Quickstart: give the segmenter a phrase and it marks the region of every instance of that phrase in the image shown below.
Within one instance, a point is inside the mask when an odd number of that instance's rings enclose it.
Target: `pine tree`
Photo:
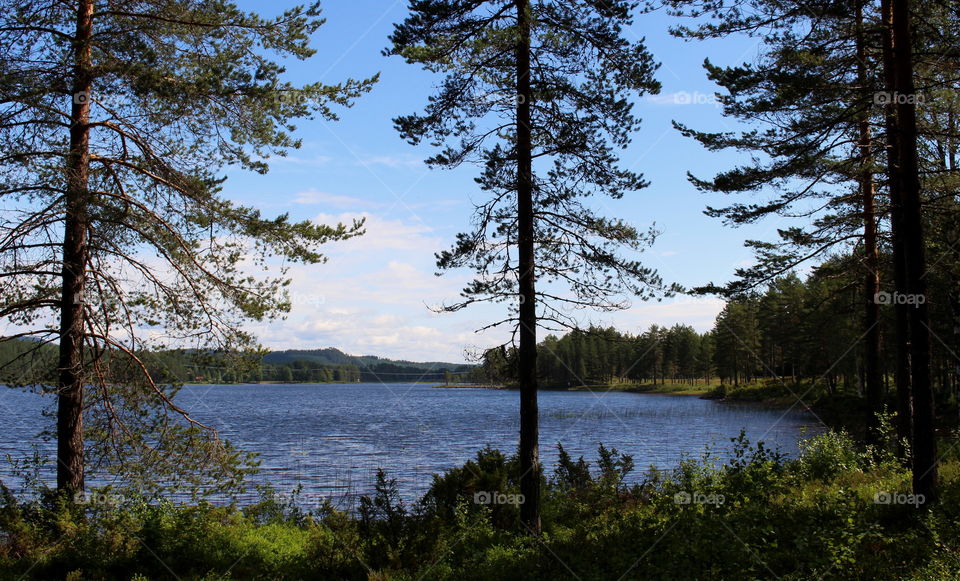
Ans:
[[[862,243],[861,262],[852,266],[862,273],[862,326],[867,388],[869,435],[875,435],[875,418],[883,402],[880,366],[881,329],[876,295],[881,290],[874,175],[878,172],[872,126],[879,117],[873,102],[879,88],[879,49],[864,1],[827,0],[809,3],[783,3],[758,0],[743,11],[714,11],[716,23],[705,24],[694,30],[678,29],[678,34],[701,39],[742,31],[765,37],[765,51],[759,62],[735,67],[705,65],[711,78],[730,93],[722,98],[726,114],[749,121],[762,120],[762,126],[737,134],[708,134],[677,125],[682,131],[712,149],[731,148],[764,153],[767,158],[720,174],[710,180],[691,178],[702,190],[735,193],[751,191],[769,192],[769,200],[752,204],[736,203],[724,208],[708,208],[708,213],[735,225],[753,222],[771,215],[808,218],[811,226],[782,228],[779,242],[747,241],[758,257],[757,265],[737,270],[738,279],[721,288],[709,285],[701,291],[745,292],[770,281],[807,261],[825,259],[832,252],[843,252]],[[707,4],[693,3],[695,14]]]
[[[930,329],[927,301],[927,242],[924,231],[923,177],[918,153],[924,136],[917,121],[916,62],[914,47],[950,54],[938,43],[945,35],[926,18],[939,11],[938,23],[946,12],[932,3],[911,4],[906,0],[882,0],[879,5],[861,0],[834,0],[794,2],[754,0],[727,11],[723,2],[670,2],[682,14],[710,17],[711,21],[692,30],[680,28],[678,34],[697,38],[718,37],[738,31],[766,37],[763,62],[756,66],[722,68],[706,65],[711,76],[731,94],[722,98],[726,113],[748,120],[766,120],[764,129],[735,134],[710,134],[677,127],[712,149],[731,147],[764,153],[768,158],[724,173],[711,180],[693,180],[709,191],[740,192],[775,187],[772,199],[759,204],[737,204],[709,212],[735,223],[747,223],[770,214],[811,217],[812,228],[781,229],[782,244],[752,241],[760,259],[757,266],[737,272],[741,279],[723,290],[711,285],[701,290],[744,291],[818,255],[860,239],[863,244],[859,263],[864,269],[861,299],[870,436],[874,435],[882,393],[878,303],[880,242],[877,222],[883,215],[875,194],[885,186],[888,199],[894,290],[899,296],[924,297],[916,308],[901,303],[896,307],[895,332],[899,428],[902,436],[909,430],[914,443],[915,491],[931,499],[935,496],[936,471]],[[813,211],[797,211],[799,203],[820,197],[826,200]],[[886,183],[874,179],[885,162]],[[938,127],[929,129],[932,134],[953,135]],[[913,23],[921,22],[924,33],[915,34]],[[945,68],[938,57],[930,69]],[[859,223],[862,235],[853,229]]]
[[[627,305],[629,296],[649,297],[666,289],[656,273],[620,251],[638,251],[655,237],[620,220],[598,216],[581,201],[599,192],[617,198],[647,185],[640,175],[618,167],[615,149],[625,147],[638,126],[629,97],[659,90],[652,76],[656,66],[641,42],[629,42],[622,37],[636,3],[622,0],[608,2],[413,0],[409,17],[395,28],[388,52],[446,76],[422,115],[403,116],[394,121],[402,136],[415,145],[425,139],[443,148],[428,164],[451,168],[470,161],[484,165],[477,184],[490,197],[477,206],[473,231],[459,235],[453,248],[437,255],[440,270],[469,266],[479,275],[463,292],[463,300],[446,308],[453,311],[479,301],[513,302],[510,316],[489,326],[509,325],[519,339],[521,493],[526,497],[520,515],[527,529],[538,534],[541,472],[538,447],[536,333],[538,325],[575,326],[577,321],[562,307],[616,309]]]
[[[223,1],[156,0],[106,3],[30,0],[3,3],[0,12],[0,138],[2,144],[0,197],[11,210],[2,221],[0,310],[23,330],[16,334],[59,344],[57,394],[57,483],[61,492],[83,490],[86,464],[104,465],[145,486],[175,474],[189,484],[210,471],[220,471],[223,487],[231,484],[238,457],[173,402],[171,390],[151,378],[141,357],[151,333],[200,350],[243,350],[253,343],[239,321],[274,316],[287,308],[283,277],[255,277],[240,270],[244,260],[263,267],[270,255],[307,263],[321,262],[320,244],[361,234],[360,224],[329,226],[262,217],[256,209],[233,204],[220,196],[222,167],[228,164],[265,173],[267,157],[295,147],[293,120],[317,114],[332,120],[334,105],[346,105],[370,87],[371,80],[332,86],[317,83],[298,87],[283,81],[283,68],[265,55],[269,53],[303,59],[310,56],[309,37],[322,23],[317,5],[292,9],[277,18],[264,19]],[[85,439],[94,442],[94,450],[84,450]]]
[[[910,0],[889,0],[889,20],[892,45],[886,51],[884,64],[887,75],[889,94],[896,97],[893,127],[897,151],[895,172],[890,177],[898,183],[898,199],[893,202],[900,206],[899,231],[894,230],[894,237],[902,241],[903,249],[904,276],[898,281],[897,290],[901,295],[926,298],[927,292],[927,265],[922,210],[916,105],[916,91],[914,78],[913,27]],[[931,338],[927,302],[923,300],[909,309],[910,381],[913,409],[913,491],[928,502],[936,502],[938,482],[934,403],[930,369]]]

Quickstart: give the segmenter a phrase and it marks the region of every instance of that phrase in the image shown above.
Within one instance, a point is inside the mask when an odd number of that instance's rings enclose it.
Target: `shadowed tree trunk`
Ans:
[[[906,287],[906,272],[903,236],[903,209],[901,197],[899,146],[896,109],[892,103],[888,102],[885,113],[888,186],[890,202],[894,280],[894,288],[901,289]],[[896,346],[895,379],[897,399],[897,429],[898,443],[911,441],[913,436],[913,422],[909,328],[908,305],[895,303],[895,342]],[[892,95],[896,84],[894,71],[893,56],[894,39],[893,34],[893,9],[891,0],[883,0],[881,4],[883,23],[883,65],[885,90]],[[906,450],[900,448],[901,457],[905,456]]]
[[[872,139],[868,109],[865,109],[858,123],[858,145],[861,157],[860,189],[864,223],[864,263],[866,270],[863,287],[865,343],[865,377],[867,404],[867,441],[877,443],[878,414],[881,410],[882,390],[880,366],[881,330],[879,323],[879,307],[876,298],[880,290],[879,263],[875,202],[875,190],[873,173]],[[870,86],[867,75],[862,2],[858,1],[856,11],[857,77],[865,96],[864,103],[870,103]]]
[[[916,96],[913,78],[913,62],[909,0],[892,0],[893,47],[892,60],[894,75],[893,96],[896,103],[900,174],[899,175],[906,277],[905,286],[897,290],[917,298],[926,296],[926,269],[918,158],[916,114]],[[913,411],[913,488],[914,494],[923,495],[928,503],[935,501],[937,490],[937,463],[934,418],[934,405],[930,373],[930,333],[926,300],[917,300],[909,307],[909,324],[911,379]]]
[[[537,355],[535,286],[536,278],[535,263],[530,102],[532,96],[530,89],[530,13],[529,0],[517,0],[515,4],[518,18],[517,61],[517,108],[516,129],[518,218],[519,290],[519,366],[520,400],[520,490],[525,499],[521,507],[521,520],[531,533],[540,534],[540,474],[536,361]]]
[[[83,347],[85,324],[83,299],[89,251],[88,233],[89,225],[89,120],[92,83],[90,74],[92,26],[94,5],[92,0],[83,0],[78,5],[74,48],[74,64],[69,152],[67,162],[66,215],[63,247],[62,286],[60,313],[59,375],[57,419],[57,489],[67,495],[84,489],[83,384]]]

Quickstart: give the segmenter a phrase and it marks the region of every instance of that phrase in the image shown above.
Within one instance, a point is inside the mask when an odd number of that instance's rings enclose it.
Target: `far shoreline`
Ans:
[[[556,386],[544,386],[538,387],[538,391],[601,391],[606,392],[610,391],[628,393],[634,393],[650,395],[672,395],[697,396],[707,399],[718,399],[716,398],[708,397],[712,389],[705,389],[701,386],[695,386],[672,384],[668,386],[658,385],[625,386],[607,385]],[[444,384],[434,385],[435,388],[452,389],[472,388],[501,390],[520,390],[516,385],[496,384],[464,384]]]

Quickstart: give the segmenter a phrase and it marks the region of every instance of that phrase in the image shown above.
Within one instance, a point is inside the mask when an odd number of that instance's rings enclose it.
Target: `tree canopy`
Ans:
[[[330,226],[262,215],[258,210],[231,202],[221,194],[226,164],[266,173],[269,159],[297,146],[295,120],[315,116],[335,120],[334,107],[347,106],[370,88],[375,79],[298,86],[285,81],[281,58],[305,59],[314,54],[308,40],[322,23],[318,5],[293,8],[269,20],[239,9],[233,3],[180,0],[98,3],[87,0],[74,3],[38,1],[4,2],[0,11],[0,144],[0,196],[5,208],[0,219],[0,311],[19,329],[9,337],[38,338],[37,346],[58,343],[58,481],[61,489],[82,489],[85,465],[101,467],[142,484],[170,473],[189,480],[201,477],[205,467],[219,474],[236,463],[215,436],[173,403],[171,388],[151,377],[139,355],[146,348],[162,348],[168,340],[199,350],[252,348],[255,339],[243,330],[242,320],[279,316],[287,309],[283,266],[266,275],[262,271],[280,261],[322,263],[320,245],[362,234],[362,223]],[[49,368],[21,377],[21,384],[50,384]],[[95,445],[84,453],[84,439]]]

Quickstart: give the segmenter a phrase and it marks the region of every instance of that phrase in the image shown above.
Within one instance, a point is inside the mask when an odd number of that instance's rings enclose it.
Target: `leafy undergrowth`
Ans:
[[[120,505],[103,502],[67,505],[51,501],[19,502],[5,491],[0,514],[0,579],[353,579],[430,580],[503,579],[890,579],[933,580],[960,579],[960,464],[953,456],[942,464],[941,501],[925,509],[909,494],[910,474],[887,452],[859,450],[845,433],[828,432],[805,442],[799,459],[787,461],[761,444],[751,446],[741,435],[732,461],[721,465],[710,456],[686,459],[671,473],[650,472],[641,484],[625,485],[625,478],[634,468],[631,458],[601,446],[595,465],[570,458],[561,447],[559,466],[544,487],[543,534],[539,539],[518,532],[517,459],[487,448],[465,465],[435,477],[432,488],[415,507],[404,507],[393,481],[380,473],[376,496],[362,499],[355,516],[325,506],[308,514],[273,496],[246,508],[147,503],[105,493],[90,499],[120,499]]]

